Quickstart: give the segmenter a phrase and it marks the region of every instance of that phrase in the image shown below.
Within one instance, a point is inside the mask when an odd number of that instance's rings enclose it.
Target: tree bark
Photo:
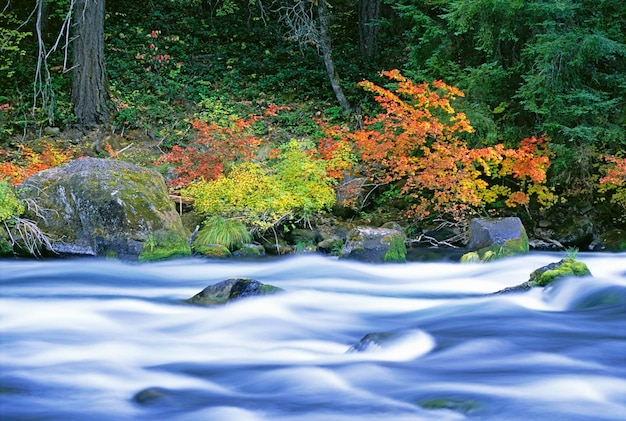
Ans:
[[[367,60],[371,60],[377,52],[377,43],[378,27],[375,22],[380,16],[380,0],[359,0],[359,35],[361,56]]]
[[[107,123],[109,119],[109,94],[104,61],[104,22],[105,0],[77,0],[74,18],[75,34],[73,49],[73,76],[72,97],[74,112],[79,124],[85,126],[90,126]]]
[[[332,56],[332,47],[329,32],[328,12],[327,9],[326,0],[317,0],[320,37],[318,46],[320,49],[329,79],[335,96],[343,110],[347,113],[351,112],[351,107],[342,89],[337,70],[336,70]]]

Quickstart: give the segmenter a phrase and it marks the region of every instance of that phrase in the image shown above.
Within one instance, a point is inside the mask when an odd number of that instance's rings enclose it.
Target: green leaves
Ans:
[[[22,202],[18,200],[12,186],[8,182],[0,180],[0,222],[10,221],[13,218],[18,217],[24,212],[24,206]]]
[[[306,223],[311,215],[333,205],[335,198],[330,179],[326,175],[324,161],[314,160],[298,142],[291,140],[274,160],[266,163],[252,162],[244,162],[236,166],[226,175],[212,181],[200,181],[191,185],[182,192],[195,200],[195,209],[201,217],[209,218],[216,215],[228,218],[239,218],[254,230],[263,232],[289,221]]]

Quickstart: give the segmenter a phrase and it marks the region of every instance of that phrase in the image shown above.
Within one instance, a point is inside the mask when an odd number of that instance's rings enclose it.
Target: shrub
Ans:
[[[16,196],[11,185],[8,182],[0,180],[0,222],[5,222],[21,215],[24,211],[24,205]]]
[[[613,192],[610,200],[614,203],[622,206],[626,209],[626,158],[621,158],[614,156],[603,156],[603,159],[611,164],[607,170],[604,177],[600,178],[599,183],[600,183],[599,192],[603,193],[608,192]]]
[[[401,183],[400,195],[413,204],[408,215],[420,218],[446,215],[457,221],[466,220],[471,214],[505,207],[528,206],[532,197],[540,206],[549,207],[555,202],[555,196],[545,184],[550,155],[545,138],[531,137],[522,141],[519,148],[509,149],[500,144],[478,149],[470,148],[461,136],[474,131],[465,114],[455,111],[452,105],[455,99],[464,95],[459,90],[440,81],[416,85],[396,71],[382,73],[397,84],[394,92],[365,80],[360,84],[364,89],[373,93],[382,110],[378,116],[364,118],[363,129],[341,136],[342,132],[335,128],[327,129],[329,136],[319,145],[322,156],[330,162],[333,169],[343,170],[353,168],[352,154],[357,155],[360,171],[377,184]]]
[[[324,163],[313,158],[294,141],[285,146],[273,162],[263,164],[256,162],[244,162],[236,166],[226,175],[211,181],[200,181],[192,184],[182,192],[195,200],[195,210],[202,217],[206,218],[217,215],[228,218],[238,218],[255,231],[265,231],[289,220],[306,223],[312,214],[333,206],[335,198],[330,179],[326,176]]]
[[[41,152],[37,152],[26,146],[22,145],[18,145],[19,152],[15,156],[12,161],[0,162],[0,178],[4,178],[14,185],[20,184],[26,178],[39,171],[59,166],[71,160],[73,156],[73,149],[62,150],[49,143],[43,142]],[[1,154],[6,154],[6,150],[0,153]]]
[[[27,206],[32,210],[37,213],[41,211],[33,201],[29,200],[20,200],[17,196],[12,185],[5,181],[0,180],[0,224],[2,224],[0,236],[0,255],[8,254],[14,251],[23,251],[31,255],[40,255],[42,247],[44,247],[51,251],[55,251],[48,236],[38,228],[36,224],[32,221],[21,217]]]

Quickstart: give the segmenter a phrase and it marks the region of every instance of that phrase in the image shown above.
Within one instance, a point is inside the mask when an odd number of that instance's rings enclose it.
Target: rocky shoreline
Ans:
[[[94,158],[76,159],[63,166],[39,172],[24,181],[18,190],[22,200],[28,204],[24,216],[49,236],[49,242],[42,244],[41,255],[76,256],[101,256],[126,260],[152,261],[200,254],[193,241],[198,225],[189,206],[171,199],[162,176],[158,172],[120,161]],[[298,253],[319,253],[372,263],[397,262],[447,255],[467,261],[484,261],[534,250],[564,250],[568,248],[597,251],[626,251],[626,231],[616,226],[596,233],[589,209],[586,214],[575,211],[567,213],[558,224],[555,215],[540,221],[523,221],[518,218],[478,218],[472,221],[467,232],[449,226],[408,234],[404,227],[395,222],[377,223],[371,220],[343,219],[335,215],[313,218],[306,229],[295,227],[284,233],[254,239],[231,249],[219,244],[202,244],[201,254],[211,258],[252,257]],[[0,241],[13,241],[19,252],[20,238],[25,242],[24,233],[15,229],[0,234]]]

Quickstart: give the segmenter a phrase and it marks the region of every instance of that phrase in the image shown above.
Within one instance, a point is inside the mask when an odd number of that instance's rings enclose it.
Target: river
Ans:
[[[0,260],[0,420],[199,420],[250,421],[313,420],[318,421],[431,420],[626,420],[626,254],[581,253],[578,258],[586,263],[595,277],[568,279],[546,289],[503,295],[487,294],[527,281],[530,271],[564,257],[558,253],[535,253],[486,264],[462,264],[448,262],[371,265],[308,255],[280,259],[239,262],[190,259],[148,264],[131,264],[101,259],[59,260]],[[181,303],[207,286],[233,276],[248,277],[283,288],[285,293],[241,300],[210,309]],[[347,352],[368,333],[373,341],[358,352]]]

